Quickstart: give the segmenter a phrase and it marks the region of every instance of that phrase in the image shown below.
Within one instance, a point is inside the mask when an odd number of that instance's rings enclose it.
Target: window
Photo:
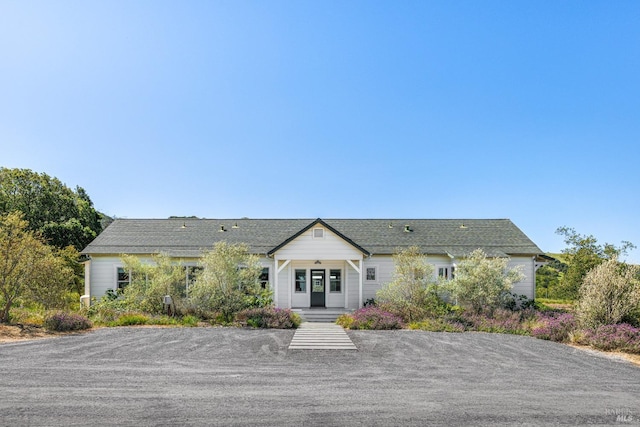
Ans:
[[[342,292],[341,287],[341,270],[336,269],[336,270],[332,269],[331,271],[330,269],[330,292],[334,292],[338,293]]]
[[[313,230],[313,238],[323,238],[324,236],[324,229],[320,228],[316,228],[314,229]]]
[[[295,269],[295,292],[306,292],[306,270],[299,269]]]
[[[366,271],[365,280],[368,281],[376,281],[377,279],[377,267],[366,267]]]
[[[199,275],[203,270],[203,267],[193,266],[184,266],[183,269],[185,273],[185,286],[184,290],[180,292],[180,296],[184,297],[188,297],[189,287],[193,286]]]
[[[189,286],[193,285],[195,282],[197,278],[203,270],[203,267],[191,266],[193,267],[187,267],[187,274],[188,282]]]
[[[259,278],[262,290],[263,289],[267,289],[269,286],[269,269],[270,268],[267,267],[263,268]]]
[[[453,279],[454,275],[455,267],[439,267],[438,270],[438,276],[446,280]]]
[[[118,266],[117,271],[117,282],[116,286],[117,290],[121,290],[131,283],[130,273],[123,268]]]

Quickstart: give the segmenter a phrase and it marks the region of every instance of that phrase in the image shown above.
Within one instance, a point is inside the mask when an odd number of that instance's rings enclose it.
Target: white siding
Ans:
[[[535,296],[535,264],[532,257],[512,257],[509,263],[509,268],[520,266],[520,270],[525,276],[523,280],[515,284],[513,288],[512,293],[516,294],[517,296],[524,295],[529,299],[533,299]]]
[[[383,285],[392,281],[394,270],[394,263],[391,256],[373,256],[373,257],[365,259],[363,273],[363,303],[372,298],[375,298],[377,291],[382,288]],[[376,281],[366,281],[366,267],[376,267]]]
[[[324,228],[324,238],[313,238],[313,229],[322,227],[318,226],[307,231],[276,252],[279,259],[303,260],[334,260],[359,259],[363,256],[361,252],[340,237],[328,230]]]
[[[288,264],[278,275],[278,282],[277,295],[274,295],[274,301],[277,307],[282,308],[291,308],[291,303],[289,297],[290,286],[289,286],[292,274],[291,265],[292,264]],[[276,274],[276,270],[274,267],[274,274]]]
[[[346,276],[347,287],[348,297],[348,308],[353,309],[359,308],[359,275],[357,271],[347,263],[348,267],[347,267],[345,276]]]
[[[343,262],[328,264],[327,263],[326,267],[324,261],[322,265],[326,270],[326,307],[339,308],[345,308],[345,279],[346,275],[345,266],[348,263]],[[332,269],[341,270],[341,277],[342,285],[341,292],[331,292],[330,285],[330,270]]]
[[[93,256],[90,262],[90,296],[99,298],[104,295],[107,290],[111,289],[115,290],[117,285],[116,282],[117,267],[123,266],[120,258],[113,256],[109,257]]]

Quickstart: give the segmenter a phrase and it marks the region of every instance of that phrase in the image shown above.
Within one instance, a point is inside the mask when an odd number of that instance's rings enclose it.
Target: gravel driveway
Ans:
[[[223,328],[106,328],[83,334],[35,341],[0,344],[0,425],[84,426],[113,425],[481,425],[507,425],[590,424],[609,425],[640,424],[640,368],[622,360],[550,342],[519,336],[477,333],[433,333],[418,331],[348,331],[360,351],[286,351],[294,331]]]

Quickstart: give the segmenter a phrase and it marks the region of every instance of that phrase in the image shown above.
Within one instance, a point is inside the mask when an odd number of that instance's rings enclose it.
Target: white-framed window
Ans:
[[[365,269],[365,278],[364,276],[365,281],[370,282],[374,282],[378,280],[377,270],[377,266],[367,266]]]
[[[454,278],[455,267],[451,266],[441,266],[437,268],[438,276],[438,277],[443,279],[446,280],[450,280]]]
[[[313,234],[312,234],[314,239],[320,239],[324,238],[324,229],[322,228],[314,228],[313,230]]]
[[[342,291],[342,283],[341,279],[342,275],[342,271],[339,269],[330,269],[330,292],[333,293],[341,293]]]
[[[269,286],[269,269],[268,267],[264,267],[261,272],[259,280],[260,280],[261,288],[266,290]]]
[[[307,270],[305,269],[296,269],[295,272],[295,292],[300,293],[306,293],[307,285],[306,286],[307,280]]]
[[[131,276],[130,271],[124,269],[126,268],[122,267],[117,267],[116,272],[116,285],[115,289],[118,290],[122,290],[131,283]]]

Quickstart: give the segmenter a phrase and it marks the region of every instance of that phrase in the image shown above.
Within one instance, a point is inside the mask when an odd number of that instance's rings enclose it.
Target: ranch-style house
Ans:
[[[507,219],[225,219],[117,219],[82,251],[85,261],[85,300],[104,295],[107,291],[122,288],[129,283],[129,273],[122,267],[121,254],[131,254],[147,260],[155,253],[165,253],[185,265],[185,288],[189,286],[192,272],[198,268],[198,260],[203,250],[211,249],[216,242],[246,243],[251,253],[259,255],[263,269],[261,283],[273,289],[275,305],[282,308],[309,308],[318,307],[352,309],[362,307],[364,302],[375,297],[376,291],[392,280],[394,265],[392,255],[401,249],[416,245],[434,266],[434,274],[447,279],[453,277],[457,262],[479,247],[490,257],[509,257],[509,266],[520,266],[525,278],[514,286],[513,293],[534,299],[536,270],[546,259],[542,251],[517,227]]]

